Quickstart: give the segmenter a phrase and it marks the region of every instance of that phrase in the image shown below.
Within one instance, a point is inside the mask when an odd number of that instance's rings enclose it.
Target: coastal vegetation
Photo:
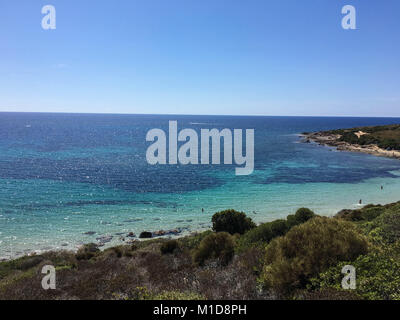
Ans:
[[[332,146],[336,147],[340,150],[356,151],[392,157],[399,157],[398,153],[400,150],[400,124],[394,124],[392,125],[375,126],[365,127],[357,127],[349,129],[341,129],[317,132],[309,133],[303,133],[304,137],[305,137],[304,142],[314,141],[320,144]]]
[[[224,231],[234,235],[235,233],[242,234],[256,226],[253,221],[249,218],[242,212],[238,212],[232,209],[218,212],[212,216],[213,231],[218,232],[222,232]]]
[[[231,210],[216,213],[213,217],[213,230],[207,231],[176,239],[155,238],[101,250],[94,243],[83,246],[76,252],[58,251],[28,256],[0,263],[0,299],[116,299],[121,300],[196,299],[400,299],[400,202],[387,205],[369,205],[357,210],[343,210],[333,217],[322,217],[308,209],[302,208],[286,218],[257,225],[244,213]],[[41,272],[43,265],[52,265],[56,268],[57,285],[55,290],[43,290],[41,284],[43,276]],[[357,274],[357,285],[355,290],[343,290],[341,284],[343,277],[341,270],[346,265],[355,266]]]
[[[328,131],[333,134],[337,134],[340,135],[339,140],[352,144],[365,145],[376,145],[381,148],[387,150],[400,150],[400,125],[396,124],[396,125],[375,126],[369,127],[360,127],[349,129],[344,129]]]

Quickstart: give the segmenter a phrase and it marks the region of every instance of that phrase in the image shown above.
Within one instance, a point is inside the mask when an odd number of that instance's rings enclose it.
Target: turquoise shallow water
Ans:
[[[306,118],[248,117],[81,115],[29,114],[0,114],[0,258],[9,258],[30,252],[54,249],[76,249],[81,243],[96,242],[98,237],[113,236],[106,246],[123,243],[121,237],[133,232],[180,229],[183,234],[210,227],[210,217],[217,211],[229,208],[246,211],[257,223],[287,216],[303,205],[322,215],[332,215],[344,208],[357,208],[360,198],[365,203],[387,203],[399,200],[400,182],[400,161],[356,153],[340,152],[313,144],[299,144],[298,132],[389,123],[399,123],[400,119],[356,118]],[[233,166],[149,166],[144,159],[146,149],[145,134],[149,129],[168,126],[168,120],[178,120],[179,128],[255,128],[255,172],[249,176],[235,176]]]

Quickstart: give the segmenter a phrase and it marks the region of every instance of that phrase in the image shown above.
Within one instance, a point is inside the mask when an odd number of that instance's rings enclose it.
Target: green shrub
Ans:
[[[43,258],[51,262],[52,265],[61,267],[64,266],[69,266],[73,268],[75,268],[77,263],[75,255],[73,252],[61,250],[62,251],[49,251],[42,254]]]
[[[251,219],[252,218],[247,217],[245,213],[236,211],[232,209],[227,210],[215,213],[212,218],[213,228],[214,232],[227,232],[231,234],[240,233],[238,234],[243,234],[247,231],[257,226],[255,224]]]
[[[223,232],[213,233],[204,238],[201,242],[199,246],[195,251],[193,256],[194,262],[202,266],[206,260],[211,259],[218,259],[222,265],[227,265],[234,256],[234,242],[232,237],[229,233]]]
[[[385,210],[385,208],[380,206],[375,206],[371,207],[364,208],[360,211],[362,212],[361,215],[363,219],[367,221],[371,221],[373,220],[382,214]]]
[[[260,279],[262,284],[267,288],[275,290],[276,292],[286,294],[291,290],[297,288],[304,288],[311,277],[316,275],[340,261],[345,261],[354,259],[358,256],[367,252],[368,246],[366,238],[358,233],[353,224],[339,219],[328,218],[324,217],[317,217],[305,223],[292,228],[285,236],[274,239],[267,247],[266,251],[263,271]]]
[[[177,240],[170,240],[165,242],[161,245],[160,250],[162,254],[172,254],[179,246],[179,244]]]
[[[317,291],[331,288],[341,290],[341,282],[343,278],[342,269],[344,265],[353,265],[356,269],[356,288],[353,292],[366,299],[379,300],[385,300],[400,299],[400,243],[398,242],[395,244],[371,251],[366,255],[359,256],[355,261],[347,262],[342,262],[319,275],[311,281],[310,289]]]
[[[197,248],[200,244],[203,239],[214,232],[210,231],[212,230],[206,230],[208,231],[201,232],[194,235],[191,235],[180,238],[179,239],[178,241],[180,246],[183,248],[190,250]]]
[[[396,241],[400,240],[400,211],[396,207],[387,210],[382,214],[375,219],[370,223],[366,225],[370,232],[375,232],[381,236],[385,242],[392,243],[396,242]]]
[[[240,237],[238,241],[237,251],[242,252],[252,247],[262,247],[269,243],[273,238],[284,235],[289,229],[286,220],[281,219],[266,223],[260,225],[255,228],[250,230]]]
[[[44,259],[42,256],[38,256],[34,255],[32,256],[26,256],[12,260],[8,261],[0,262],[0,280],[8,275],[12,273],[16,270],[23,271],[29,270],[31,268],[36,266],[41,263]]]
[[[290,228],[297,225],[304,223],[309,220],[315,217],[316,216],[314,212],[311,210],[307,208],[299,208],[294,215],[289,215],[287,218],[287,223],[289,227]]]
[[[253,247],[259,247],[264,246],[270,242],[274,238],[285,235],[292,227],[306,222],[316,216],[314,212],[307,208],[299,208],[294,215],[289,215],[286,220],[282,219],[262,224],[255,228],[248,231],[239,239],[237,248],[237,252],[242,252],[247,249]]]
[[[95,243],[90,243],[84,245],[79,248],[76,254],[76,258],[79,260],[88,260],[97,255],[100,251],[98,247]]]
[[[336,216],[344,220],[357,222],[358,221],[371,221],[373,220],[382,214],[386,209],[385,207],[378,205],[367,205],[361,209],[355,210],[350,210],[346,209],[339,212]]]

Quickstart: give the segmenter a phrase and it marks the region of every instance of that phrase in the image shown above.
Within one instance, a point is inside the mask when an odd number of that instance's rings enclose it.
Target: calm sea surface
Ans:
[[[298,207],[307,206],[322,215],[331,215],[344,208],[356,208],[360,198],[365,203],[386,203],[400,200],[400,161],[362,154],[336,151],[331,148],[301,143],[298,134],[302,132],[361,126],[400,123],[400,119],[388,118],[258,117],[206,116],[115,115],[0,113],[0,260],[30,252],[59,248],[74,249],[82,243],[103,241],[108,236],[107,246],[122,243],[120,237],[132,232],[178,229],[183,233],[209,228],[211,215],[219,210],[230,208],[244,211],[257,222],[268,221],[293,213]],[[149,166],[144,155],[149,144],[145,140],[147,131],[154,128],[168,129],[168,120],[178,120],[178,128],[207,129],[255,129],[255,172],[249,176],[235,176],[235,166],[175,165]]]

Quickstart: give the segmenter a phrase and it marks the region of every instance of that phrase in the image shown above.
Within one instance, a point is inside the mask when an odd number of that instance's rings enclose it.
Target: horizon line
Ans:
[[[246,117],[289,117],[320,118],[400,118],[400,116],[368,116],[346,115],[288,115],[248,114],[198,114],[184,113],[180,114],[176,113],[136,113],[102,112],[76,112],[54,111],[0,111],[0,113],[12,113],[47,114],[60,114],[83,115],[140,115],[173,116],[217,116]]]

